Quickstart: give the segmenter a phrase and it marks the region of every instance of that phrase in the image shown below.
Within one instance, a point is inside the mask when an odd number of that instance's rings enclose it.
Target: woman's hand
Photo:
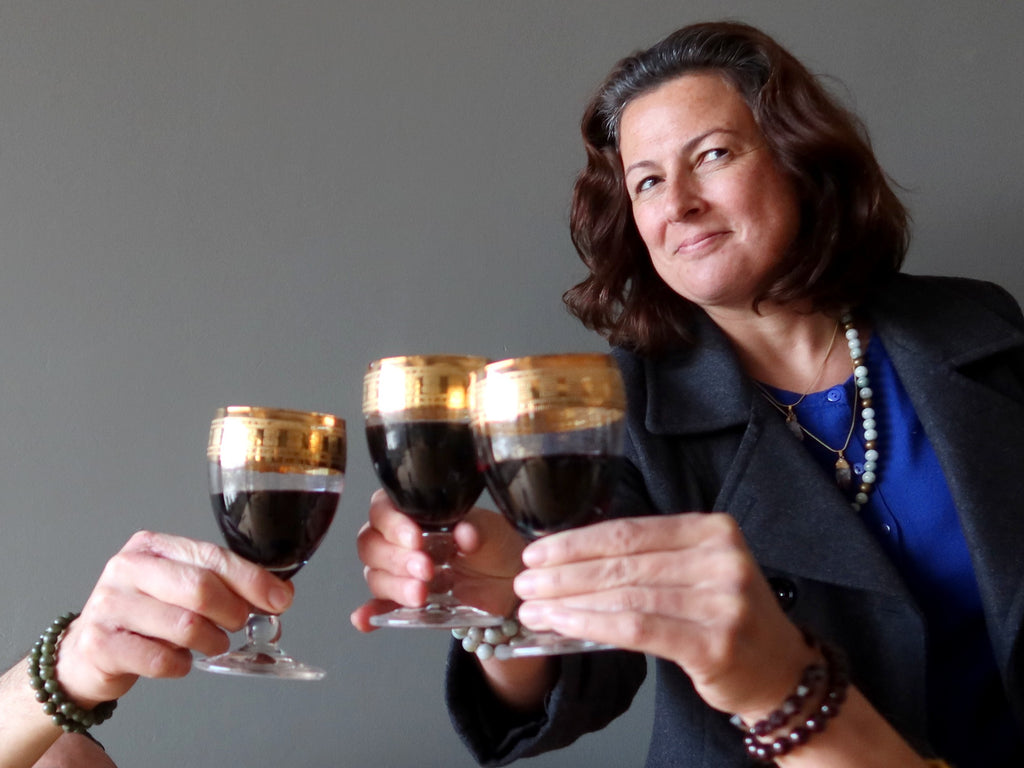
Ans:
[[[229,649],[228,632],[242,629],[251,606],[276,614],[290,607],[295,588],[261,568],[214,544],[163,534],[142,532],[135,534],[107,564],[79,617],[69,626],[61,642],[57,668],[58,678],[68,695],[85,709],[103,701],[118,698],[141,676],[157,678],[185,676],[191,668],[191,650],[210,655]]]
[[[612,520],[545,537],[529,545],[522,555],[527,568],[515,580],[515,590],[524,601],[518,614],[525,625],[602,642],[672,660],[690,676],[701,696],[715,709],[741,713],[749,722],[772,710],[789,693],[805,666],[815,658],[815,652],[806,646],[798,629],[785,617],[733,519],[725,514],[693,514]]]
[[[398,605],[421,606],[426,602],[429,584],[435,574],[435,565],[429,554],[423,550],[423,532],[415,522],[396,508],[382,489],[372,496],[368,521],[359,532],[357,546],[367,583],[374,597],[351,614],[352,625],[365,632],[375,629],[369,622],[372,616],[389,611]],[[453,531],[457,552],[452,561],[453,593],[463,603],[500,615],[508,615],[516,604],[511,580],[522,568],[521,553],[525,544],[517,532],[498,514],[474,507]]]

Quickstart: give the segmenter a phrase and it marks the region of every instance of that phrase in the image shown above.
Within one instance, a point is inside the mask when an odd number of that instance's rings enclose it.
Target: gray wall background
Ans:
[[[451,731],[441,698],[444,634],[391,630],[363,637],[350,627],[347,613],[366,597],[353,542],[375,483],[359,429],[361,375],[371,358],[408,352],[463,351],[495,356],[604,347],[563,311],[559,294],[581,275],[566,227],[568,191],[582,161],[576,127],[582,104],[616,59],[690,21],[733,16],[765,27],[835,86],[867,122],[882,162],[903,188],[917,225],[908,271],[971,275],[998,281],[1024,299],[1019,243],[1024,239],[1024,91],[1024,5],[1016,0],[656,1],[512,0],[306,0],[2,1],[0,7],[0,540],[2,548],[0,663],[14,662],[55,614],[82,605],[108,557],[138,528],[218,540],[205,488],[204,450],[209,418],[222,403],[253,403],[337,411],[352,429],[349,479],[340,515],[317,557],[299,577],[296,605],[284,620],[288,648],[329,668],[323,684],[256,682],[195,673],[180,681],[142,681],[98,734],[121,765],[470,766],[472,762]],[[650,726],[652,685],[647,684],[628,716],[561,753],[530,761],[535,766],[639,766]]]

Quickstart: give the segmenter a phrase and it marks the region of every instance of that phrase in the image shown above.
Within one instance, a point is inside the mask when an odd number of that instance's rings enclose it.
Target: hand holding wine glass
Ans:
[[[422,549],[430,555],[435,569],[424,607],[401,607],[372,617],[373,626],[446,628],[466,626],[490,626],[501,622],[501,618],[459,602],[452,593],[453,579],[450,563],[456,552],[451,530],[464,518],[485,487],[478,467],[466,400],[470,373],[488,362],[482,357],[457,355],[418,355],[385,358],[371,363],[364,379],[363,409],[368,446],[375,471],[395,507],[418,524],[422,531]]]
[[[624,443],[625,392],[616,363],[608,355],[564,354],[517,358],[491,363],[471,376],[470,404],[477,447],[490,494],[504,515],[528,539],[595,522],[608,514]],[[556,654],[605,649],[613,647],[552,633],[523,631],[514,641],[495,650],[499,658]]]
[[[344,421],[330,414],[241,406],[219,409],[211,425],[207,454],[211,496],[215,516],[230,550],[285,579],[290,579],[304,566],[318,548],[335,515],[344,484],[347,445]],[[198,668],[225,674],[269,676],[296,679],[321,679],[325,672],[289,657],[277,646],[281,624],[276,616],[255,611],[249,617],[246,627],[247,641],[242,647],[224,654],[196,660]]]

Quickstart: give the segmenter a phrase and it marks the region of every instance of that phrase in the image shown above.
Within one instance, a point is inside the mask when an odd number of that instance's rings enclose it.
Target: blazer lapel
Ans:
[[[799,576],[853,588],[874,591],[901,598],[908,596],[901,577],[865,525],[835,484],[821,469],[804,446],[794,438],[776,412],[761,398],[753,398],[748,428],[719,498],[720,507],[730,509],[739,522],[757,559],[763,566]]]

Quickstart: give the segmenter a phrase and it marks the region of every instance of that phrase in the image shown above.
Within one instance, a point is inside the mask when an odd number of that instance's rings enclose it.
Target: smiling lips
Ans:
[[[710,231],[699,233],[689,237],[680,242],[675,250],[676,254],[691,252],[699,250],[710,245],[726,234],[726,231]]]

